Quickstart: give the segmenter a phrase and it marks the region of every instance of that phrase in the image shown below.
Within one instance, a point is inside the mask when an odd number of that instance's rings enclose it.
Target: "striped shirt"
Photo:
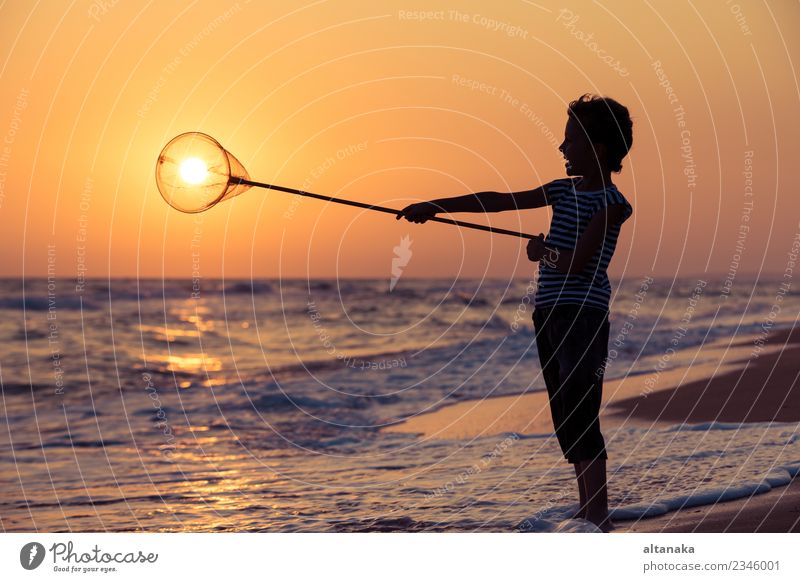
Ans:
[[[577,304],[609,310],[611,287],[606,271],[614,252],[622,223],[606,226],[604,241],[580,273],[566,274],[548,266],[546,260],[540,260],[538,275],[538,285],[534,300],[534,309],[548,307],[558,304]],[[633,208],[613,184],[602,190],[587,192],[576,191],[575,186],[580,183],[580,178],[557,179],[545,186],[547,203],[553,207],[553,214],[549,231],[544,243],[549,247],[572,251],[593,215],[603,207],[613,204],[623,204],[625,209],[623,223],[632,215]]]

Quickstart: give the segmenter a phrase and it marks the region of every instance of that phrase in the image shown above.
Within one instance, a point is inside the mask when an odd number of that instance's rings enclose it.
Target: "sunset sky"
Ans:
[[[536,266],[527,260],[524,240],[433,223],[415,225],[388,215],[255,190],[198,215],[183,215],[165,204],[154,183],[155,160],[164,144],[180,132],[202,131],[215,137],[243,162],[254,179],[396,208],[418,201],[484,190],[525,190],[566,175],[558,146],[563,137],[567,103],[588,91],[612,97],[629,107],[634,121],[634,148],[613,180],[634,207],[634,216],[625,224],[609,272],[612,277],[722,275],[783,274],[800,224],[796,171],[800,152],[800,86],[798,82],[800,3],[743,1],[547,2],[239,2],[9,1],[1,4],[0,75],[0,220],[3,249],[0,276],[44,276],[50,259],[59,277],[89,276],[202,277],[389,277],[395,247],[408,234],[413,254],[404,274],[411,277],[532,277]],[[549,208],[490,215],[458,214],[454,218],[533,233],[548,232]]]

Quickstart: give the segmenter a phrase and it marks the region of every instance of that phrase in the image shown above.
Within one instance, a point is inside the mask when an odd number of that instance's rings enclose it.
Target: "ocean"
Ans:
[[[68,279],[0,280],[0,371],[3,428],[0,432],[0,523],[3,531],[268,531],[272,532],[569,530],[566,517],[577,499],[574,475],[552,435],[504,433],[469,439],[434,439],[380,429],[458,401],[544,390],[531,322],[532,281],[401,279],[391,291],[388,280],[90,280],[81,286]],[[675,508],[742,496],[786,483],[800,469],[800,427],[786,423],[731,424],[710,423],[644,429],[627,427],[605,435],[609,448],[609,502],[615,518],[642,517]],[[612,280],[611,341],[607,379],[702,363],[685,357],[701,344],[769,333],[796,325],[798,293],[789,291],[775,310],[782,279],[708,278],[667,279],[644,277]],[[666,351],[676,337],[680,349]]]

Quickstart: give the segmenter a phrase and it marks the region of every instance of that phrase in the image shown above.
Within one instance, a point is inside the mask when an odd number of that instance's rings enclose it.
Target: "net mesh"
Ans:
[[[238,182],[239,179],[250,179],[243,165],[214,139],[206,134],[195,132],[180,134],[170,141],[163,149],[157,161],[156,180],[158,188],[163,198],[174,208],[183,212],[192,213],[202,212],[224,200],[234,197],[248,190],[249,186]]]

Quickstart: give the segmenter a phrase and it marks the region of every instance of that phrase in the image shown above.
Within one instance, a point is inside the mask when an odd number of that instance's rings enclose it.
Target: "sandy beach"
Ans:
[[[772,331],[762,352],[753,358],[753,338],[736,338],[735,342],[725,341],[708,343],[680,356],[704,363],[661,372],[656,390],[647,390],[643,373],[605,382],[601,426],[605,429],[629,426],[662,427],[685,423],[711,423],[800,422],[800,388],[798,384],[800,349],[800,331],[794,329]],[[800,530],[800,481],[796,477],[789,486],[776,488],[762,494],[711,505],[681,509],[653,518],[616,522],[618,532],[787,532]],[[413,418],[384,430],[418,434],[423,439],[471,438],[503,433],[544,434],[553,432],[546,395],[543,391],[524,394],[459,402]]]
[[[800,479],[796,478],[788,486],[776,488],[766,493],[727,502],[675,511],[665,515],[641,520],[616,522],[617,528],[614,533],[634,532],[665,533],[695,532],[700,533],[781,533],[800,532]]]

